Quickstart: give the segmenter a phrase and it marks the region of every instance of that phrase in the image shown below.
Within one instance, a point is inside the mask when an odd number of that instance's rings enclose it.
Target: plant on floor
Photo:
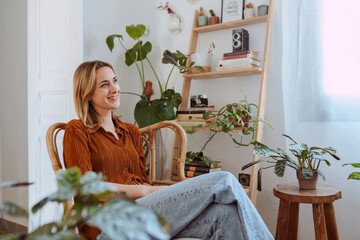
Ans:
[[[157,239],[169,239],[165,230],[167,226],[162,218],[153,213],[150,209],[137,205],[130,199],[126,193],[118,192],[115,186],[109,182],[105,182],[102,174],[97,174],[93,172],[86,172],[83,177],[79,168],[72,168],[67,170],[62,170],[57,173],[57,177],[58,190],[40,201],[32,207],[32,213],[34,214],[41,210],[47,203],[51,202],[64,203],[76,197],[76,202],[70,210],[64,208],[64,214],[59,221],[51,222],[39,227],[32,232],[24,234],[10,234],[0,237],[0,239],[14,240],[27,239],[25,240],[42,239],[52,240],[59,239],[85,239],[77,233],[76,228],[85,223],[99,228],[108,235],[111,239],[149,239],[153,237]],[[12,203],[8,202],[0,203],[0,211],[15,216],[28,217],[27,211]],[[15,187],[28,185],[31,183],[18,181],[0,182],[0,188],[7,187]]]
[[[262,143],[256,141],[252,143],[255,147],[254,150],[254,154],[261,157],[266,157],[266,159],[260,159],[249,163],[243,166],[242,169],[243,170],[252,166],[257,163],[264,162],[270,163],[270,166],[259,168],[259,174],[261,174],[261,170],[269,168],[274,167],[275,174],[279,177],[283,177],[285,171],[286,165],[296,170],[300,170],[305,179],[311,179],[316,171],[325,181],[325,177],[319,169],[321,162],[325,162],[327,166],[331,165],[329,160],[327,158],[329,154],[332,157],[337,160],[341,159],[336,155],[336,150],[331,147],[324,148],[320,147],[310,147],[303,143],[299,144],[289,136],[284,134],[282,135],[288,139],[293,142],[288,146],[289,151],[295,156],[296,160],[294,160],[283,150],[279,148],[275,150],[270,148]]]
[[[126,32],[136,43],[131,48],[127,48],[124,44],[124,40],[122,35],[116,34],[109,35],[106,39],[107,46],[112,53],[114,46],[114,40],[118,39],[120,44],[125,50],[125,62],[127,66],[135,65],[138,71],[142,88],[142,93],[140,94],[125,92],[124,93],[134,94],[140,97],[140,99],[135,107],[134,114],[135,119],[140,128],[166,120],[172,120],[176,118],[176,113],[182,100],[181,95],[168,87],[169,81],[175,67],[179,69],[181,74],[187,72],[194,65],[193,61],[190,66],[186,66],[188,57],[179,51],[173,52],[166,50],[163,53],[162,63],[174,65],[170,71],[164,84],[161,82],[148,56],[152,49],[152,44],[148,41],[144,43],[141,39],[147,30],[144,24],[126,26]],[[153,85],[151,81],[146,81],[144,66],[144,62],[148,63],[158,84],[161,95],[159,99],[150,99],[154,92],[152,86]],[[202,67],[194,66],[198,70],[203,71]]]
[[[248,103],[246,98],[238,103],[227,104],[218,111],[216,112],[209,111],[203,115],[203,119],[212,120],[209,127],[209,136],[204,145],[199,144],[194,137],[193,134],[197,132],[202,125],[194,126],[190,129],[185,130],[198,144],[202,148],[197,152],[189,151],[186,155],[186,161],[190,162],[194,160],[199,160],[203,161],[208,165],[212,162],[216,167],[216,162],[211,159],[210,157],[203,155],[203,152],[210,141],[220,132],[228,134],[236,145],[241,146],[249,146],[254,140],[256,127],[259,122],[263,122],[271,127],[270,123],[259,117],[258,105],[252,103]]]

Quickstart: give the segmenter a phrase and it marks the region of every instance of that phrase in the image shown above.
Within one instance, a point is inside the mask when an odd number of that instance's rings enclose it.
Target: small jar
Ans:
[[[192,95],[190,98],[190,107],[192,108],[196,107],[201,104],[201,102],[197,95]]]
[[[208,107],[208,100],[207,95],[198,95],[198,99],[200,100],[200,104],[203,105],[200,107]]]

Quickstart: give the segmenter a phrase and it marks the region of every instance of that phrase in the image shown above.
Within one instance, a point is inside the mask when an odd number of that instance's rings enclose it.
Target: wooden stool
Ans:
[[[312,204],[315,233],[316,240],[339,240],[333,203],[334,201],[341,198],[341,191],[334,187],[322,184],[317,184],[317,190],[305,190],[299,189],[298,183],[285,183],[283,184],[278,184],[273,190],[274,195],[280,199],[278,214],[276,233],[275,240],[297,240],[299,211],[299,203],[305,203]]]

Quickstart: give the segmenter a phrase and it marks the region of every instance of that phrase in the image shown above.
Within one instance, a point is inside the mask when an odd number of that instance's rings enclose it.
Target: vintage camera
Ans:
[[[238,29],[234,29],[232,34],[233,36],[233,52],[243,51],[245,50],[249,50],[249,34],[247,30],[242,28]]]

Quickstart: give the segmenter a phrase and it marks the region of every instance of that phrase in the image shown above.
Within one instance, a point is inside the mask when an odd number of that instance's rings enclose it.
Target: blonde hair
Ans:
[[[85,62],[78,66],[74,74],[73,86],[73,90],[75,110],[79,118],[87,127],[91,128],[95,126],[98,122],[98,115],[95,110],[90,101],[92,95],[96,85],[96,72],[99,68],[104,67],[108,67],[114,70],[111,64],[101,61],[96,60],[94,61],[89,61]],[[112,117],[114,121],[120,117],[115,114],[115,108],[112,112]]]

